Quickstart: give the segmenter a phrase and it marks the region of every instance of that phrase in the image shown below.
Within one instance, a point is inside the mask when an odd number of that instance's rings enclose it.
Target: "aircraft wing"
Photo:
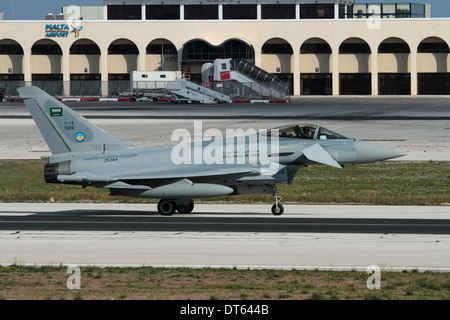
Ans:
[[[124,181],[129,180],[161,180],[186,179],[210,177],[214,177],[234,175],[244,175],[253,173],[255,170],[247,167],[243,168],[227,167],[223,167],[205,170],[205,167],[200,167],[196,168],[188,168],[171,169],[156,171],[150,171],[146,170],[141,172],[135,172],[130,174],[118,175],[113,176],[118,180]]]
[[[200,166],[199,168],[191,169],[182,168],[178,169],[171,169],[156,171],[141,171],[128,174],[120,174],[109,176],[101,176],[88,172],[74,173],[70,175],[58,175],[57,179],[61,182],[70,182],[77,183],[82,182],[98,184],[107,184],[112,187],[119,188],[130,188],[131,186],[122,181],[139,180],[143,180],[147,181],[152,180],[159,180],[160,184],[162,180],[167,180],[168,183],[174,180],[191,179],[197,178],[214,177],[236,175],[245,175],[253,173],[255,169],[249,168],[230,168],[224,167],[206,170]],[[144,186],[140,186],[144,189],[149,188]]]
[[[302,153],[311,161],[324,164],[338,168],[342,169],[342,168],[332,157],[325,149],[318,144],[315,144],[303,150],[302,149]]]

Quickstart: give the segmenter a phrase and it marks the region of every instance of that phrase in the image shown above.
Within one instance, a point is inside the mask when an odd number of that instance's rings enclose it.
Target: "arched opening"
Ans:
[[[224,59],[229,58],[237,60],[245,59],[254,62],[254,48],[248,43],[239,39],[230,39],[219,45],[213,45],[206,41],[201,39],[195,39],[184,44],[182,52],[182,72],[190,76],[191,80],[192,81],[201,83],[201,68],[204,63],[212,62],[216,59]]]
[[[107,66],[108,64],[108,89],[109,95],[118,95],[123,92],[128,92],[131,90],[130,85],[130,74],[134,71],[138,70],[138,61],[139,51],[136,45],[131,41],[127,39],[117,39],[111,43],[108,49]]]
[[[178,68],[178,53],[176,48],[174,44],[168,40],[160,38],[154,40],[149,43],[146,49],[146,63],[145,70],[154,71],[176,71]]]
[[[378,86],[380,95],[410,95],[411,93],[410,53],[410,47],[403,39],[392,37],[381,42],[378,48]]]
[[[443,94],[447,95],[450,94],[450,63],[449,61],[450,57],[449,52],[450,52],[448,44],[442,39],[437,37],[430,37],[421,41],[417,49],[418,89],[418,94]]]
[[[310,38],[304,42],[300,48],[300,95],[332,95],[332,71],[331,64],[332,50],[329,44],[325,40],[318,38]]]
[[[24,77],[22,64],[24,52],[22,48],[19,43],[14,40],[8,39],[0,40],[0,94],[4,94],[6,96],[17,96],[16,88],[23,86]]]
[[[293,94],[293,90],[294,86],[292,69],[293,63],[293,50],[291,45],[285,40],[281,38],[271,38],[265,42],[261,49],[261,68],[266,71],[275,75],[279,79],[284,82],[288,83],[290,88],[290,94]]]
[[[359,38],[349,38],[342,43],[339,48],[339,72],[340,94],[343,95],[371,95],[371,83],[370,62],[371,50],[367,42]]]
[[[62,67],[62,51],[59,45],[55,41],[48,39],[43,39],[38,41],[32,46],[31,53],[31,67],[32,81],[33,85],[39,87],[51,95],[60,96],[64,94]]]
[[[80,39],[73,43],[70,49],[69,65],[70,81],[70,88],[71,96],[100,96],[101,94],[100,53],[100,49],[96,43],[88,39]]]

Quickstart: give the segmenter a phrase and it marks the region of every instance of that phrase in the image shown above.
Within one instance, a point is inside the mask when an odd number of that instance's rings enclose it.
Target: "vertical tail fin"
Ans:
[[[29,87],[23,87],[18,89],[19,95],[24,101],[52,153],[56,154],[72,152],[83,152],[97,150],[102,150],[103,145],[107,144],[116,143],[120,141],[89,122],[84,118],[42,90],[36,87],[31,86]]]

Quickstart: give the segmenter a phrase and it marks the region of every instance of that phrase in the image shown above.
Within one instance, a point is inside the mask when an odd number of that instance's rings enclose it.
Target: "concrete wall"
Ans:
[[[65,82],[69,80],[71,72],[78,72],[88,66],[89,70],[99,70],[102,76],[102,81],[107,81],[109,73],[128,73],[134,70],[154,69],[158,67],[158,57],[149,57],[146,53],[146,46],[156,39],[164,38],[175,46],[179,54],[177,64],[177,70],[181,65],[181,53],[184,44],[193,39],[202,39],[213,45],[218,45],[230,39],[239,39],[251,45],[254,49],[256,65],[272,72],[281,66],[281,72],[294,74],[294,95],[300,94],[300,72],[314,72],[316,65],[320,64],[320,72],[331,72],[333,77],[333,94],[339,94],[339,72],[372,72],[372,94],[377,95],[377,73],[382,72],[402,72],[406,71],[411,73],[411,95],[417,94],[417,72],[449,72],[450,59],[448,54],[433,54],[417,53],[417,48],[421,41],[430,37],[436,37],[450,45],[450,19],[385,19],[378,24],[368,24],[367,20],[355,20],[254,21],[82,21],[82,29],[77,38],[73,32],[64,37],[52,38],[61,48],[63,56],[31,56],[31,47],[38,41],[45,38],[46,21],[0,21],[0,39],[12,39],[22,46],[24,53],[22,60],[22,70],[26,81],[31,81],[31,73],[63,73]],[[69,57],[70,46],[79,39],[87,39],[97,44],[101,52],[98,68],[95,63],[87,57]],[[378,54],[378,47],[384,40],[394,37],[407,43],[412,52],[406,55]],[[280,37],[293,48],[293,55],[273,55],[261,54],[261,48],[268,40]],[[332,51],[332,55],[312,54],[300,54],[300,46],[310,38],[319,38],[329,44]],[[340,45],[351,38],[358,38],[367,43],[373,54],[338,54]],[[108,55],[108,46],[118,39],[125,39],[136,45],[141,55]],[[20,57],[0,59],[0,69],[5,68]],[[171,69],[176,64],[172,60]]]

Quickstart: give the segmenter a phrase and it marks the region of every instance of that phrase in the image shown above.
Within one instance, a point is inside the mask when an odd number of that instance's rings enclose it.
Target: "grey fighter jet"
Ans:
[[[190,213],[194,207],[193,198],[201,198],[254,193],[272,193],[276,201],[272,208],[272,214],[281,215],[284,211],[276,188],[277,184],[291,184],[298,169],[309,165],[322,164],[339,168],[346,164],[359,164],[385,160],[404,156],[401,152],[347,138],[319,125],[295,124],[258,132],[247,130],[244,135],[236,135],[219,139],[218,134],[208,141],[193,141],[180,136],[178,144],[146,148],[133,148],[133,142],[120,141],[89,122],[66,106],[37,87],[30,86],[18,89],[20,96],[24,101],[52,153],[44,169],[45,182],[51,183],[71,184],[111,189],[109,194],[125,196],[161,199],[158,204],[158,212],[163,215],[171,215],[177,211],[181,213]]]

